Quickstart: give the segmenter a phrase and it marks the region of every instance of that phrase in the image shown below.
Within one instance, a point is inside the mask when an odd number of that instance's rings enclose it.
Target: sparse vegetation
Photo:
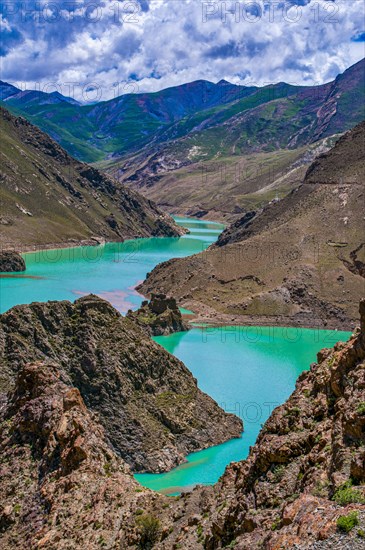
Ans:
[[[327,497],[328,495],[329,481],[327,480],[323,481],[318,481],[313,491],[313,495],[321,497]]]
[[[337,526],[340,531],[348,533],[357,525],[359,524],[358,513],[359,512],[353,511],[348,514],[349,515],[340,516],[337,520]]]
[[[293,416],[297,417],[299,416],[301,411],[299,407],[296,406],[286,411],[285,416]]]
[[[281,524],[281,520],[282,519],[278,518],[272,523],[271,528],[272,531],[277,530],[280,528]]]
[[[275,484],[276,483],[280,482],[284,475],[285,471],[285,466],[283,465],[278,465],[276,466],[275,466],[272,472],[273,474]]]
[[[151,550],[158,540],[159,540],[161,531],[161,524],[158,518],[155,517],[150,514],[146,514],[141,516],[137,519],[137,523],[139,530],[140,535],[139,548],[145,550]]]
[[[111,475],[111,466],[110,462],[105,462],[103,467],[105,472],[105,475],[108,477],[112,476]]]
[[[203,528],[202,525],[199,524],[197,527],[197,537],[199,542],[203,542],[204,538],[203,532]]]
[[[352,481],[350,480],[339,487],[333,496],[333,500],[340,505],[345,506],[352,503],[356,503],[365,504],[365,497],[363,493],[359,490],[352,487]]]

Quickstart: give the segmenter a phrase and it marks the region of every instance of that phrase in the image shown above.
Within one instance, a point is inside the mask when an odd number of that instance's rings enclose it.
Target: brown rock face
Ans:
[[[135,481],[127,465],[110,448],[105,431],[86,407],[79,391],[62,382],[62,368],[54,364],[30,363],[21,368],[17,376],[15,390],[9,397],[8,407],[2,411],[0,432],[2,489],[0,496],[0,546],[5,550],[16,548],[40,548],[50,550],[96,549],[105,546],[112,548],[136,547],[141,535],[136,520],[138,511],[147,507],[158,514],[162,506],[168,506],[162,496],[155,507],[153,492],[144,489]]]
[[[152,294],[150,302],[146,301],[142,303],[142,305],[138,310],[134,312],[130,310],[126,316],[135,321],[147,334],[155,336],[164,335],[188,330],[188,326],[184,321],[175,299],[167,297],[162,294]]]
[[[0,379],[3,392],[13,386],[18,369],[31,361],[56,362],[61,370],[63,382],[78,388],[87,406],[99,415],[100,420],[115,451],[136,471],[165,471],[183,462],[187,453],[240,436],[243,423],[236,417],[226,413],[208,396],[199,390],[193,377],[184,364],[155,343],[132,321],[123,317],[107,302],[95,296],[88,296],[78,300],[73,304],[66,301],[60,302],[34,303],[28,306],[17,306],[0,317]]]
[[[25,271],[26,267],[25,262],[21,255],[16,252],[4,251],[0,253],[0,272],[18,272]]]

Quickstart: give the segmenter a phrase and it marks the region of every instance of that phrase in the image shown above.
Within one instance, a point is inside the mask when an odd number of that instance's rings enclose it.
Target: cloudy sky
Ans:
[[[172,0],[55,0],[48,2],[17,2],[13,0],[0,4],[1,40],[0,44],[1,78],[18,86],[53,91],[57,88],[60,92],[84,101],[103,100],[129,92],[155,91],[170,86],[203,78],[217,83],[221,78],[235,83],[262,85],[272,82],[284,81],[294,84],[317,84],[329,81],[365,55],[364,0],[242,0],[238,1]]]

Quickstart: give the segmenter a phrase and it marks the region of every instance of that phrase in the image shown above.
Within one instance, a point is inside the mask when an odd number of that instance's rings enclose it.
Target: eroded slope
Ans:
[[[319,157],[310,169],[303,183],[282,200],[270,205],[257,215],[246,215],[223,233],[217,244],[202,254],[161,264],[154,269],[140,288],[147,295],[152,292],[161,292],[175,296],[181,303],[200,314],[203,320],[223,320],[228,323],[285,324],[352,329],[357,316],[357,304],[364,294],[365,234],[364,208],[365,204],[365,151],[364,146],[365,122],[342,137],[331,151]]]
[[[0,153],[1,211],[0,219],[2,247],[24,250],[27,246],[70,245],[91,238],[119,241],[127,238],[156,235],[178,236],[182,232],[169,216],[161,212],[153,203],[134,192],[124,188],[109,176],[88,165],[76,161],[51,138],[22,118],[16,118],[4,109],[0,107],[0,128],[2,145]]]

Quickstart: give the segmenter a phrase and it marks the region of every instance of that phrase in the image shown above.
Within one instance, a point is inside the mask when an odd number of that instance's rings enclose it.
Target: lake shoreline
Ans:
[[[59,250],[64,250],[76,248],[104,246],[108,244],[122,244],[129,241],[152,238],[156,238],[160,239],[167,238],[173,238],[180,239],[183,235],[174,237],[162,236],[149,236],[129,236],[119,240],[105,240],[97,237],[75,241],[68,241],[57,243],[52,243],[36,245],[25,245],[18,247],[13,246],[9,247],[5,246],[1,249],[4,251],[11,251],[16,249],[20,254],[28,254],[46,251]]]
[[[357,321],[348,319],[344,322],[339,319],[334,323],[325,319],[315,318],[309,314],[303,313],[301,319],[297,316],[283,315],[274,316],[256,315],[238,315],[221,313],[200,302],[184,300],[177,304],[183,308],[191,311],[193,313],[186,316],[187,323],[197,325],[203,325],[215,328],[232,326],[265,327],[295,328],[302,329],[311,329],[353,332],[357,326]],[[144,295],[139,289],[138,293],[148,299],[148,295]],[[136,289],[141,286],[137,284]]]
[[[307,319],[299,320],[292,316],[254,316],[250,315],[232,316],[228,314],[223,314],[217,313],[214,315],[205,315],[203,311],[201,314],[189,315],[189,324],[194,323],[194,325],[203,325],[215,328],[232,326],[249,327],[272,327],[322,330],[337,331],[344,331],[353,332],[356,328],[356,322],[345,323],[340,321],[337,324],[316,319],[311,320]],[[184,304],[179,304],[183,307],[188,307]]]
[[[212,327],[237,326],[258,326],[267,327],[276,326],[280,327],[327,330],[338,330],[353,331],[356,327],[356,320],[339,321],[334,323],[330,321],[317,318],[315,319],[305,313],[301,319],[295,316],[289,316],[281,315],[277,316],[243,315],[236,315],[220,313],[204,304],[195,302],[184,301],[178,305],[194,312],[189,317],[188,322],[193,323],[208,325]],[[96,238],[88,240],[82,240],[73,242],[51,243],[47,245],[31,245],[28,247],[18,249],[19,254],[29,254],[88,247],[102,247],[109,244],[122,244],[129,241],[138,240],[148,238],[157,238],[162,239],[166,237],[158,236],[160,237],[129,237],[122,240],[110,241],[97,240]],[[142,284],[139,280],[133,288],[139,294],[148,300],[148,297],[136,289]],[[178,239],[182,237],[175,237]]]

